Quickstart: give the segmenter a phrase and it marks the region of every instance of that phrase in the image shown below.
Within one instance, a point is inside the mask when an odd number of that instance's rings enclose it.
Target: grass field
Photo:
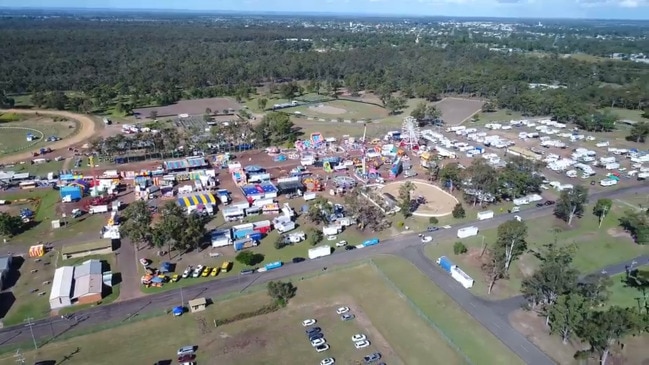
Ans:
[[[75,132],[77,125],[77,121],[55,121],[51,118],[46,116],[38,116],[40,117],[25,118],[19,121],[13,121],[0,124],[0,155],[6,155],[30,147],[46,147],[48,143],[44,140],[51,136],[56,136],[60,138],[67,137]],[[29,131],[40,138],[40,132],[44,138],[30,142],[26,141],[26,135]],[[19,129],[21,128],[28,128],[31,130]]]
[[[538,261],[531,252],[541,249],[543,245],[556,241],[561,244],[575,247],[574,266],[583,273],[589,273],[603,266],[627,260],[647,252],[647,248],[636,244],[618,227],[618,220],[629,207],[625,204],[616,201],[600,229],[596,217],[591,214],[592,205],[587,207],[584,217],[573,222],[573,228],[569,228],[562,222],[551,216],[535,219],[533,223],[528,223],[528,252],[520,257],[510,270],[510,278],[498,282],[492,294],[493,298],[508,297],[519,293],[520,283],[523,277],[532,273],[538,265]],[[442,255],[446,255],[476,280],[475,285],[472,290],[476,295],[487,296],[487,287],[480,268],[479,256],[483,242],[492,243],[496,237],[496,229],[480,231],[478,236],[461,240],[455,239],[428,246],[426,252],[429,257],[435,259]],[[459,256],[453,254],[452,247],[455,241],[461,241],[470,249],[467,254]]]
[[[403,259],[391,256],[378,256],[373,263],[364,263],[297,281],[297,296],[290,301],[287,307],[271,314],[236,322],[216,328],[212,324],[214,320],[229,318],[240,313],[253,311],[268,303],[269,299],[262,286],[250,288],[252,293],[216,301],[206,311],[177,318],[163,317],[142,320],[131,324],[53,343],[25,354],[25,359],[65,361],[66,364],[81,364],[150,363],[161,360],[174,360],[176,348],[190,344],[198,346],[197,363],[211,363],[209,359],[218,359],[221,364],[316,364],[325,357],[334,357],[337,364],[357,364],[364,354],[380,351],[386,364],[461,364],[469,361],[476,364],[522,364],[521,360],[513,354],[500,342],[460,309],[421,273]],[[325,353],[317,354],[307,341],[300,323],[304,318],[316,318],[331,348]],[[350,337],[356,333],[365,333],[372,345],[364,350],[354,350]],[[356,317],[353,321],[341,322],[335,312],[335,308],[342,305],[349,306]]]
[[[382,107],[371,104],[346,100],[336,100],[307,106],[300,106],[292,108],[282,109],[288,113],[294,113],[298,112],[306,116],[325,119],[327,121],[340,118],[348,120],[354,119],[359,120],[374,120],[383,118],[388,116],[388,112]]]
[[[624,281],[626,274],[619,274],[621,275],[616,275],[611,278],[613,284],[610,290],[610,296],[607,304],[611,306],[630,307],[636,307],[645,295],[649,297],[649,284],[642,287],[632,287],[627,285]],[[649,267],[646,266],[635,268],[639,270],[639,276],[649,283]]]

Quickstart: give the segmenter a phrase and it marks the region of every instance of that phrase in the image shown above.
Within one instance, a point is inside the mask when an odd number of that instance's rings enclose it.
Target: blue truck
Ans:
[[[440,256],[436,261],[437,264],[445,271],[449,273],[451,273],[452,268],[455,266],[446,256]]]
[[[266,265],[265,266],[266,270],[268,271],[279,268],[283,266],[283,264],[281,261],[278,261],[270,263]]]
[[[362,246],[364,247],[368,247],[371,246],[376,245],[380,242],[378,238],[371,238],[373,239],[369,239],[363,242]]]

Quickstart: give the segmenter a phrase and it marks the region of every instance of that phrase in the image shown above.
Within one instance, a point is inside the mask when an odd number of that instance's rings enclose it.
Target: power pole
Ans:
[[[25,358],[23,354],[20,349],[17,349],[16,352],[13,357],[15,358],[15,362],[19,364],[24,365],[26,362]]]
[[[28,317],[23,321],[27,322],[26,326],[29,327],[35,350],[39,349],[33,332],[33,326],[34,324],[33,319],[32,317]]]

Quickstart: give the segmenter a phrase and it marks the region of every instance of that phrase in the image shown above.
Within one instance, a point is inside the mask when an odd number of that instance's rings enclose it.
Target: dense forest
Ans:
[[[175,21],[96,21],[85,19],[7,19],[0,22],[0,49],[8,51],[0,53],[0,89],[9,94],[75,90],[80,96],[73,101],[62,99],[48,106],[82,110],[85,103],[113,100],[118,95],[128,97],[132,107],[145,104],[167,104],[183,97],[209,97],[223,95],[247,96],[255,85],[292,80],[315,80],[319,83],[347,87],[350,91],[369,90],[382,94],[400,91],[404,96],[434,99],[440,95],[459,94],[490,98],[499,107],[505,107],[531,115],[552,114],[565,121],[583,122],[597,107],[617,107],[642,110],[649,105],[649,64],[616,61],[586,62],[550,54],[544,56],[493,52],[463,36],[440,45],[432,45],[431,38],[416,45],[411,35],[396,33],[349,32],[338,28],[312,27],[288,27],[271,23],[246,24],[233,22],[219,23],[181,20]],[[529,83],[560,85],[557,89],[530,89]],[[46,96],[38,93],[36,99],[45,105]]]

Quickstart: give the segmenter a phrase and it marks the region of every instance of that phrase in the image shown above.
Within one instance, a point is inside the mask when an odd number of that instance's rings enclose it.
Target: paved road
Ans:
[[[303,275],[321,269],[325,266],[332,267],[358,261],[380,253],[397,253],[408,247],[421,245],[419,238],[412,234],[398,239],[386,240],[379,245],[352,251],[339,251],[330,256],[297,264],[288,264],[282,269],[260,274],[225,278],[195,285],[182,289],[182,295],[185,301],[198,297],[215,297],[232,292],[241,291],[251,285],[293,276]],[[175,290],[124,301],[77,312],[79,321],[49,318],[37,321],[32,328],[35,338],[42,340],[71,330],[127,321],[135,316],[153,312],[161,313],[181,303],[181,290]],[[450,238],[454,237],[458,228],[476,225],[481,230],[493,228],[513,217],[509,214],[497,216],[489,220],[468,223],[456,226],[452,229],[439,231],[433,234],[436,239]],[[0,329],[0,346],[31,342],[30,330],[22,325]],[[641,194],[649,194],[649,186],[625,188],[610,192],[597,193],[590,196],[593,201],[599,198],[615,198],[634,193]],[[490,305],[483,300],[466,301],[460,300],[457,304],[468,312],[480,316],[481,310],[472,309],[473,305],[484,307],[484,313],[488,313]],[[544,207],[524,210],[518,214],[525,220],[535,219],[552,213],[552,207]],[[502,320],[486,328],[507,343],[507,338],[502,338],[498,335],[514,329],[504,327]],[[532,343],[524,344],[521,339],[516,345],[519,352],[529,350],[530,354],[537,351]],[[458,291],[448,284],[440,287],[455,299]],[[488,320],[480,320],[483,324],[494,319],[490,314]],[[463,295],[473,297],[469,292],[462,289]],[[439,270],[437,276],[441,277],[446,274]],[[508,335],[518,338],[515,333]],[[496,327],[502,328],[494,333]],[[454,288],[460,288],[458,283]],[[427,273],[434,272],[428,269]]]
[[[410,261],[431,280],[453,299],[472,316],[522,359],[526,364],[545,365],[551,365],[555,362],[520,333],[512,328],[508,321],[487,305],[485,300],[475,296],[456,282],[452,277],[444,272],[425,256],[422,245],[405,248],[398,254]]]

